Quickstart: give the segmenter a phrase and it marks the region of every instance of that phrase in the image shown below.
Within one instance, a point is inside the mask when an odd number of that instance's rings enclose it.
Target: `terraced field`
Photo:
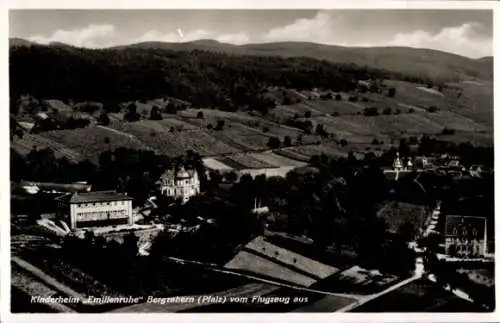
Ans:
[[[217,155],[221,154],[236,153],[238,150],[216,139],[208,132],[203,130],[171,132],[165,128],[152,129],[151,124],[143,122],[132,123],[122,123],[119,130],[120,131],[131,135],[148,147],[150,147],[159,153],[170,156],[178,156],[184,154],[189,150],[193,150],[203,156]]]
[[[435,135],[440,134],[445,127],[451,129],[458,131],[482,133],[491,132],[492,129],[473,120],[449,111],[441,111],[434,113],[417,113],[394,115],[382,115],[374,117],[356,116],[341,116],[336,118],[322,117],[312,118],[315,122],[324,124],[327,131],[337,134],[340,137],[353,141],[353,138],[360,135],[374,138],[376,137],[380,138],[389,137],[394,138],[411,135],[423,135],[421,134]]]
[[[77,162],[83,160],[84,156],[79,152],[69,148],[62,143],[43,136],[42,135],[25,133],[21,139],[16,137],[11,145],[18,152],[23,155],[27,155],[35,146],[38,149],[50,148],[54,153],[57,158],[65,157],[72,161]]]
[[[269,164],[273,165],[274,167],[291,166],[300,167],[305,165],[305,163],[298,161],[293,159],[287,158],[274,152],[261,152],[263,153],[258,153],[248,154],[255,158]]]
[[[275,245],[269,242],[265,241],[263,237],[257,237],[246,245],[234,258],[225,265],[225,268],[238,269],[265,275],[296,284],[304,286],[309,286],[322,279],[336,273],[339,269],[318,262]]]
[[[96,162],[102,152],[120,147],[135,149],[150,149],[150,148],[131,136],[114,131],[101,127],[93,127],[70,130],[59,130],[40,133],[43,137],[55,142],[78,153],[92,161]],[[109,138],[109,143],[104,139]]]
[[[351,102],[347,101],[347,97],[348,96],[344,95],[345,100],[341,101],[329,100],[320,100],[316,102],[311,103],[311,106],[315,109],[321,111],[325,114],[332,115],[337,113],[340,115],[355,115],[359,112],[361,114],[366,106],[364,103],[355,102]]]
[[[310,105],[314,107],[314,105],[302,103],[296,103],[298,104],[288,105],[289,106],[284,105],[278,106],[272,110],[272,114],[278,117],[283,118],[292,118],[296,115],[303,117],[307,111],[308,112],[311,113],[311,116],[318,116],[324,114],[323,112],[315,109],[311,109]]]
[[[283,100],[284,93],[302,102],[286,106],[281,105],[271,110],[265,118],[256,113],[243,111],[231,112],[209,109],[187,109],[178,111],[176,116],[164,114],[164,119],[159,121],[147,120],[149,110],[154,103],[162,107],[166,104],[162,99],[137,104],[139,112],[146,120],[130,123],[123,121],[123,112],[109,114],[111,121],[110,127],[96,127],[84,129],[52,131],[35,135],[29,133],[23,138],[14,140],[12,147],[26,155],[36,144],[39,148],[50,147],[55,151],[57,157],[66,157],[75,161],[87,158],[95,162],[102,151],[123,147],[138,149],[148,149],[171,156],[183,155],[187,150],[193,150],[204,156],[224,157],[227,164],[239,169],[256,169],[260,168],[290,166],[290,161],[307,162],[311,156],[322,153],[334,156],[344,156],[350,151],[380,151],[398,143],[399,139],[426,134],[448,141],[457,143],[469,141],[476,145],[491,145],[493,141],[492,106],[492,84],[473,82],[448,84],[444,89],[428,89],[423,85],[397,81],[385,80],[385,87],[396,87],[396,95],[390,99],[386,94],[368,93],[358,94],[358,102],[349,102],[348,97],[353,94],[341,93],[342,101],[320,99],[307,90],[302,93],[294,90],[271,89],[264,95]],[[283,124],[292,117],[305,122],[305,112],[310,112],[313,127],[322,124],[327,132],[334,135],[335,143],[315,135],[306,135],[301,129]],[[269,149],[268,144],[270,137],[278,137],[283,144],[285,137],[289,137],[293,147],[283,147],[274,152],[274,159],[281,155],[285,160],[273,160],[259,154]],[[377,107],[380,115],[371,117],[362,115],[366,107]],[[221,119],[225,123],[222,130],[207,130],[208,125],[216,126]],[[456,133],[443,135],[443,128],[453,129]],[[381,114],[385,108],[392,108],[392,115]],[[439,110],[433,114],[426,110],[435,105]],[[372,146],[374,138],[384,144]],[[337,145],[344,138],[349,145]],[[63,103],[53,99],[55,106]],[[202,118],[197,118],[200,111],[204,113]],[[256,155],[238,155],[243,152]],[[400,109],[400,114],[393,113]]]
[[[235,169],[253,169],[268,168],[277,167],[274,165],[266,162],[254,157],[250,154],[236,154],[230,156],[217,158],[219,161]]]

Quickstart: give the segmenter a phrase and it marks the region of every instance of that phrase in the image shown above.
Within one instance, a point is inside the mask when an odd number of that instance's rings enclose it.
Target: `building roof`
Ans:
[[[463,216],[451,215],[447,215],[446,218],[445,235],[452,237],[460,237],[469,238],[475,236],[479,239],[483,239],[485,234],[486,217]]]
[[[81,193],[77,193],[73,194],[70,200],[70,203],[82,203],[97,202],[116,201],[133,200],[133,198],[123,194],[112,191],[93,191],[95,192]]]
[[[26,181],[22,180],[21,183],[22,186],[35,186],[39,187],[43,191],[49,191],[72,192],[87,192],[91,189],[91,185],[87,184],[77,183],[60,183],[42,182],[38,182]]]
[[[172,169],[169,169],[164,172],[160,178],[160,181],[176,180],[181,179],[188,179],[193,177],[197,174],[195,170],[189,170],[191,169],[186,170],[181,166],[176,171]]]

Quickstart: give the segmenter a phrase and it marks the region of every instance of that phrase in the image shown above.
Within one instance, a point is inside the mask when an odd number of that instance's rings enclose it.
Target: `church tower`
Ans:
[[[403,168],[403,164],[400,158],[399,152],[396,153],[396,158],[394,159],[393,166],[394,170],[399,171],[401,171]]]

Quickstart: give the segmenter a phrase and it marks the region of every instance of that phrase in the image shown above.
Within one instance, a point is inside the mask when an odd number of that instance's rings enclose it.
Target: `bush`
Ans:
[[[158,106],[153,106],[150,113],[150,120],[163,120],[162,115]]]
[[[357,102],[358,101],[358,97],[356,96],[350,96],[348,100],[351,102]]]
[[[438,111],[438,108],[435,106],[432,106],[427,109],[429,111],[427,112],[434,113]]]
[[[450,129],[445,127],[442,131],[442,135],[451,135],[455,134],[456,131],[454,129]]]
[[[386,115],[391,115],[392,113],[392,112],[391,108],[387,107],[389,108],[385,108],[383,111],[383,114]]]
[[[110,119],[106,112],[102,112],[98,119],[98,123],[101,125],[102,125],[106,126],[110,124]]]
[[[276,149],[280,148],[281,143],[279,138],[275,137],[270,137],[268,141],[267,146],[272,149]]]
[[[366,108],[363,110],[363,114],[366,116],[378,116],[379,114],[378,109],[375,107],[371,107],[373,108]]]
[[[283,145],[286,147],[288,147],[292,146],[292,142],[290,137],[289,136],[285,136],[283,141]]]
[[[388,92],[388,96],[390,97],[394,97],[396,94],[396,89],[394,87],[390,87],[392,88],[389,88]]]
[[[339,94],[338,93],[335,97],[336,102],[337,101],[341,101],[342,100],[342,96]]]
[[[375,138],[373,139],[371,144],[374,145],[378,145],[381,143]]]
[[[408,144],[411,145],[418,145],[419,143],[418,138],[414,136],[411,136],[408,140]]]
[[[166,113],[171,114],[177,114],[177,107],[174,105],[170,103],[168,105],[167,103],[166,109]]]
[[[328,137],[328,132],[324,129],[324,125],[322,124],[318,124],[316,127],[315,133],[318,135],[320,135],[322,137]]]
[[[225,123],[225,121],[223,120],[218,120],[215,128],[213,129],[217,131],[222,131],[224,127]]]
[[[408,113],[411,113],[409,114],[414,113],[415,110],[412,108],[411,107],[408,111]]]
[[[305,119],[306,118],[310,118],[311,116],[311,112],[310,111],[306,111],[304,114]]]
[[[204,117],[203,111],[199,111],[197,114],[197,118],[199,119],[203,119]]]
[[[140,120],[140,116],[137,112],[137,106],[133,103],[131,103],[127,108],[127,112],[124,117],[125,120],[131,122],[132,122]]]
[[[347,140],[343,139],[340,141],[340,145],[343,147],[347,146],[348,144]]]

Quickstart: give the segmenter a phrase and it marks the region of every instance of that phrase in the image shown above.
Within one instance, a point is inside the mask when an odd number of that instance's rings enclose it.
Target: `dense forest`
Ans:
[[[229,110],[244,106],[268,104],[261,94],[270,86],[279,86],[298,89],[325,88],[337,91],[348,91],[353,89],[358,79],[397,79],[425,83],[430,80],[349,64],[336,64],[323,60],[302,57],[292,58],[235,55],[198,50],[186,51],[174,51],[166,49],[149,49],[135,48],[113,49],[86,49],[67,46],[44,46],[35,45],[14,47],[10,48],[10,98],[17,98],[23,94],[30,94],[42,98],[83,101],[90,100],[113,104],[121,102],[170,96],[190,102],[198,107],[220,108]]]

